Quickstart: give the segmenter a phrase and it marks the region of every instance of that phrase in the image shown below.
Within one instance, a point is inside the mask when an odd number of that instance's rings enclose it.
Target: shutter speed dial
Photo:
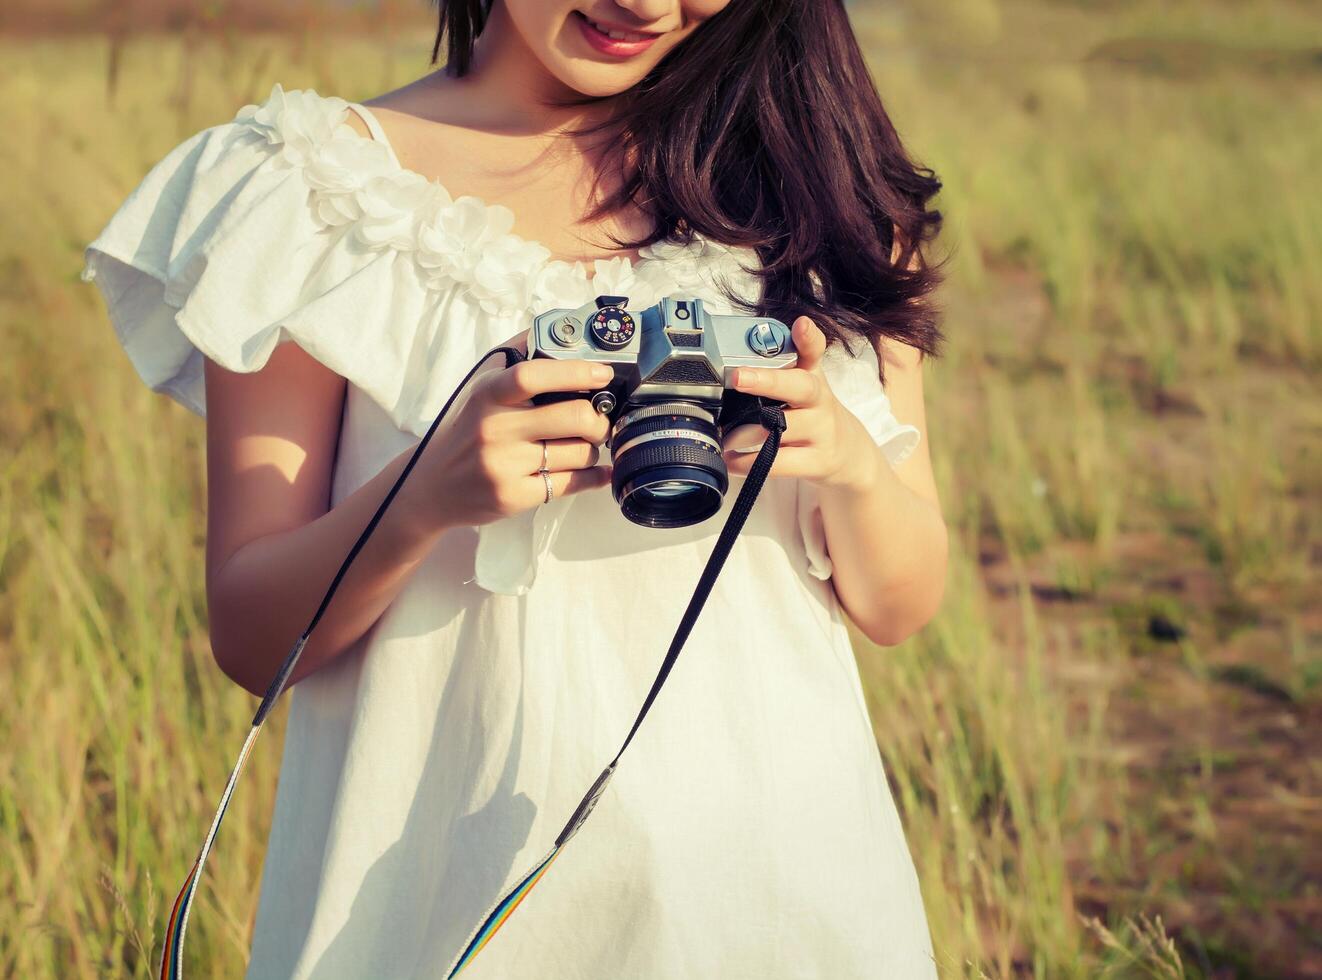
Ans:
[[[635,335],[637,327],[633,316],[620,307],[606,306],[599,309],[590,316],[587,322],[587,327],[597,345],[605,350],[620,350],[627,346]]]

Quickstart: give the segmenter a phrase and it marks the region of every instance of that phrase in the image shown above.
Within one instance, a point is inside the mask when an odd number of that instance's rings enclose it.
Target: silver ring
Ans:
[[[553,486],[549,471],[543,470],[539,472],[543,479],[545,486],[545,495],[544,504],[552,502],[553,496]]]
[[[542,458],[541,465],[538,472],[544,474],[548,472],[548,451],[547,440],[543,439],[541,440],[542,450]]]

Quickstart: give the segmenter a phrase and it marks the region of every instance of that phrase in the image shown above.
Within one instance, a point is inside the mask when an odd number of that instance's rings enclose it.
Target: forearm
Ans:
[[[255,695],[262,695],[278,667],[315,612],[341,564],[413,453],[412,447],[395,458],[381,472],[326,513],[305,525],[252,540],[233,553],[208,584],[212,649],[218,664],[229,677]],[[334,660],[367,632],[397,595],[444,531],[419,500],[426,488],[411,477],[400,490],[340,584],[333,599],[310,638],[289,681],[291,685]]]
[[[922,627],[936,613],[944,592],[948,551],[948,532],[938,506],[904,484],[878,448],[874,447],[875,465],[866,469],[870,476],[852,485],[820,487],[823,524],[833,568],[833,586],[844,609],[868,637],[882,645],[895,645]]]

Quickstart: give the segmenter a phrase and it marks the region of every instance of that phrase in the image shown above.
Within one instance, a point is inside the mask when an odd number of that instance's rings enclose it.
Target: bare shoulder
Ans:
[[[420,98],[420,90],[425,86],[435,93],[439,92],[443,87],[429,81],[431,76],[423,76],[402,86],[366,99],[358,100],[359,104],[383,121],[390,118],[393,124],[395,117],[404,117],[417,114],[423,105],[435,103],[437,95],[433,94],[425,100]],[[357,113],[349,113],[346,121],[361,134],[370,135],[368,129]]]
[[[447,75],[439,69],[416,78],[398,87],[361,101],[370,108],[401,112],[417,111],[422,108],[435,105],[450,98],[450,92],[464,83]]]
[[[869,338],[878,360],[887,391],[893,403],[897,400],[906,405],[911,414],[915,411],[922,413],[922,368],[925,356],[921,349],[893,338],[877,334]],[[897,226],[893,233],[891,262],[896,264],[900,261],[904,247],[903,234]],[[921,258],[915,253],[911,257],[907,267],[911,271],[917,268]]]
[[[923,434],[926,442],[926,410],[923,380],[923,365],[926,357],[921,350],[911,345],[888,337],[874,336],[871,341],[880,363],[884,386],[893,411],[901,422],[917,426]]]
[[[491,122],[484,115],[484,100],[475,96],[466,80],[455,79],[438,70],[418,78],[400,87],[365,100],[360,103],[377,116],[384,126],[406,138],[421,127],[433,132],[439,129],[480,130]]]
[[[487,100],[471,90],[467,80],[450,78],[436,71],[399,88],[360,102],[376,120],[402,166],[427,177],[486,196],[500,190],[483,177],[510,160],[518,160],[526,148],[499,137],[500,121],[491,115]],[[361,134],[369,133],[364,122],[351,112],[350,124]]]
[[[929,430],[923,382],[923,365],[926,357],[920,349],[892,338],[876,337],[872,343],[884,368],[885,388],[892,412],[900,423],[916,426],[920,434],[919,442],[914,452],[906,459],[895,465],[896,472],[904,483],[917,493],[933,502],[939,509],[940,503],[931,460],[930,447],[931,434]]]
[[[872,343],[884,371],[889,378],[893,368],[905,372],[916,372],[921,369],[925,356],[919,348],[890,338],[877,336],[873,338]]]

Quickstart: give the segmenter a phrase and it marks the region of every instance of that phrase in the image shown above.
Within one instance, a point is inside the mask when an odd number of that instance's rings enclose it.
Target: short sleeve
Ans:
[[[902,423],[893,413],[889,398],[880,380],[880,367],[871,344],[858,344],[862,349],[858,357],[852,357],[838,345],[831,345],[824,358],[823,367],[834,394],[864,425],[889,462],[894,465],[909,457],[918,445],[922,434],[914,425]],[[829,579],[834,569],[828,553],[818,490],[813,484],[800,480],[797,510],[798,528],[805,552],[809,574],[820,579]]]
[[[456,338],[439,329],[441,305],[464,304],[445,291],[428,288],[412,251],[392,246],[419,221],[450,201],[442,186],[399,171],[387,146],[364,137],[346,123],[347,101],[277,86],[264,104],[243,107],[232,121],[207,128],[182,141],[155,164],[85,250],[82,278],[98,286],[117,337],[143,382],[202,416],[206,413],[204,358],[236,373],[261,370],[278,344],[292,341],[382,405],[398,429],[421,436],[451,388],[486,348],[481,345],[504,324]]]

